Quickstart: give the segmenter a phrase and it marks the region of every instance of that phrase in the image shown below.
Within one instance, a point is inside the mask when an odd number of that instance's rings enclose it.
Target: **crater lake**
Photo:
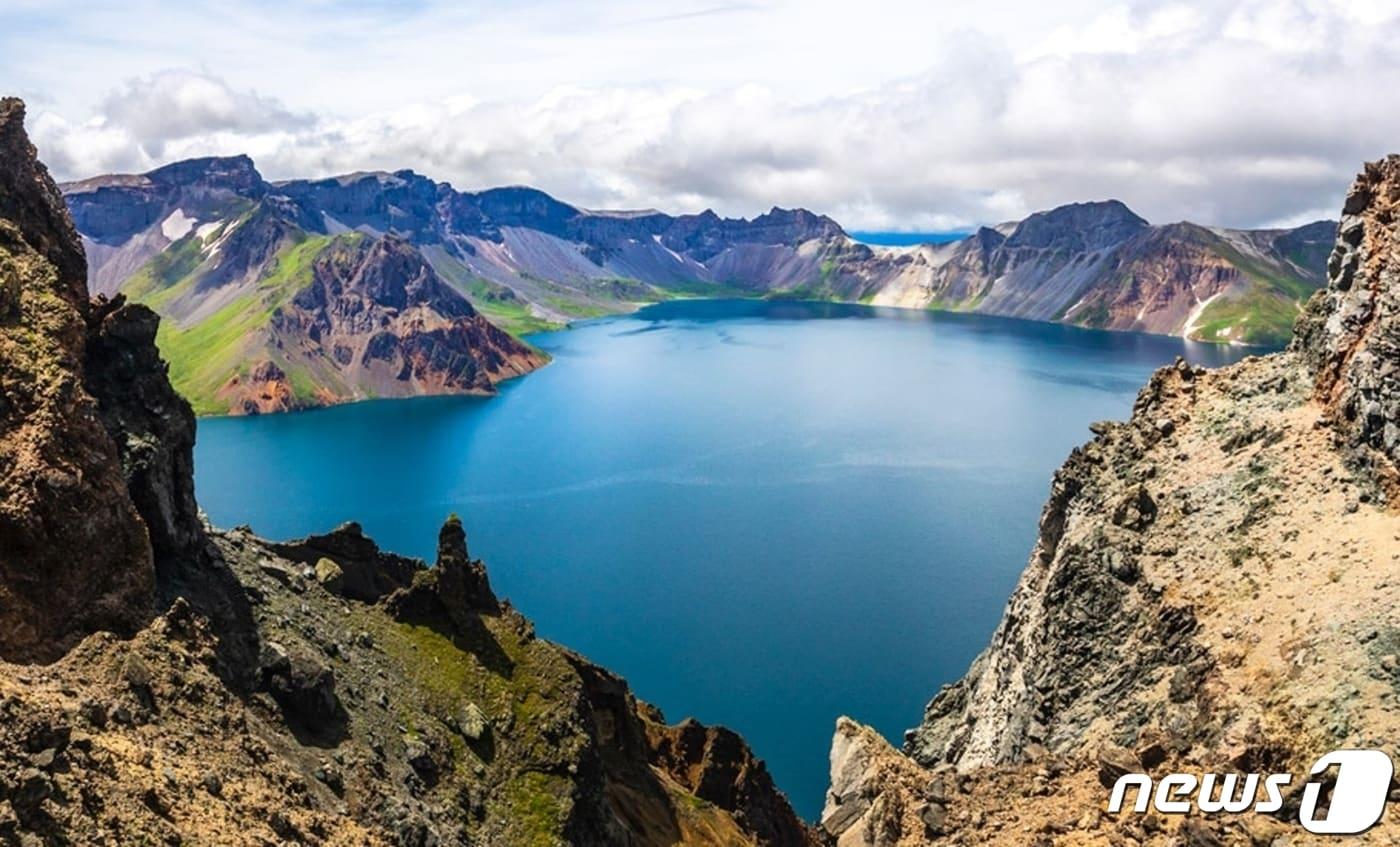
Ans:
[[[660,707],[672,723],[688,715],[742,732],[803,816],[815,820],[823,803],[833,722],[843,713],[877,727],[897,746],[941,685],[959,677],[992,632],[1032,546],[1052,474],[1096,419],[1125,418],[1149,373],[1179,355],[1211,367],[1239,359],[1246,351],[1164,337],[1104,332],[990,317],[804,302],[675,301],[528,339],[555,359],[547,368],[505,385],[498,398],[446,397],[367,402],[284,416],[201,419],[196,449],[197,497],[216,526],[250,525],[261,535],[278,539],[320,532],[353,518],[385,548],[431,560],[440,523],[451,512],[463,517],[472,554],[485,560],[493,587],[535,622],[538,631],[626,677],[638,697]]]

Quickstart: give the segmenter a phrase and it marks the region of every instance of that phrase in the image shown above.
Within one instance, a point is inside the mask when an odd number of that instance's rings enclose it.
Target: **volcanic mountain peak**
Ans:
[[[751,219],[721,217],[712,211],[676,216],[655,212],[601,213],[582,210],[533,187],[511,186],[466,193],[408,170],[363,172],[322,179],[265,183],[247,156],[177,162],[140,177],[105,178],[67,185],[69,205],[88,252],[90,290],[100,293],[126,292],[176,319],[182,330],[214,316],[269,280],[301,279],[295,264],[314,246],[353,233],[397,237],[418,251],[446,285],[467,298],[486,318],[517,334],[556,327],[576,318],[610,314],[674,296],[788,296],[868,302],[877,305],[958,309],[1114,329],[1177,333],[1208,341],[1275,344],[1284,339],[1303,300],[1322,283],[1327,223],[1291,230],[1230,231],[1183,223],[1154,228],[1117,200],[1071,204],[978,232],[956,243],[895,250],[855,243],[831,217],[777,206]],[[294,383],[318,386],[302,403],[358,396],[381,387],[326,385],[325,371]],[[211,370],[204,347],[166,344],[177,372]],[[196,398],[202,411],[213,410],[215,386],[205,380]],[[272,355],[255,352],[234,364],[244,376]],[[284,360],[275,366],[297,377],[297,364]],[[257,307],[270,315],[276,303]]]
[[[1024,821],[1039,821],[1065,843],[1262,844],[1309,840],[1298,824],[1298,800],[1313,761],[1335,748],[1392,748],[1400,723],[1392,702],[1398,686],[1400,513],[1400,243],[1394,225],[1400,205],[1400,155],[1368,165],[1349,193],[1328,268],[1328,285],[1309,301],[1290,350],[1209,372],[1180,361],[1155,373],[1125,422],[1096,422],[1093,439],[1073,452],[1053,480],[1035,548],[990,643],[961,679],[939,690],[898,754],[873,732],[846,719],[838,722],[832,748],[832,783],[822,824],[840,847],[877,843],[912,847],[943,839],[1012,846],[1028,843]],[[1153,817],[1100,812],[1117,778],[1142,773],[1158,783],[1168,774],[1295,774],[1279,813]],[[1325,230],[1316,225],[1287,233],[1189,229],[1190,240],[1169,240],[1182,253],[1292,238],[1307,243]],[[1393,803],[1371,834],[1386,843],[1400,823]],[[1133,262],[1161,255],[1136,242]]]
[[[1007,246],[1091,252],[1105,249],[1121,243],[1149,226],[1148,222],[1134,213],[1123,203],[1117,200],[1066,204],[1048,211],[1033,214],[1017,225],[1007,240]]]
[[[489,845],[591,844],[813,847],[817,842],[738,735],[688,721],[671,728],[618,677],[537,636],[530,622],[492,592],[483,563],[470,557],[462,522],[451,516],[442,527],[435,566],[381,551],[355,524],[287,543],[268,543],[245,529],[222,533],[201,523],[193,500],[193,414],[172,387],[155,347],[158,317],[144,306],[82,296],[83,255],[58,193],[24,134],[22,103],[0,100],[0,698],[0,840],[6,844],[219,844]],[[477,372],[424,366],[488,349],[468,304],[455,294],[459,316],[435,313],[441,282],[412,245],[395,237],[341,236],[325,252],[310,251],[303,233],[279,273],[311,277],[340,294],[306,306],[283,304],[282,316],[322,318],[333,340],[358,339],[343,324],[375,310],[374,368],[392,351],[417,379]],[[204,238],[189,233],[179,239],[193,251]]]
[[[213,188],[223,188],[251,196],[255,196],[265,193],[267,186],[250,157],[244,154],[231,156],[198,158],[169,164],[146,173],[146,177],[153,185],[183,187],[195,184]]]

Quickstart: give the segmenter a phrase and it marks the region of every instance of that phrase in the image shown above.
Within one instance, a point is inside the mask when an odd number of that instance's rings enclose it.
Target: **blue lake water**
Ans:
[[[1100,332],[986,317],[794,302],[692,301],[671,303],[531,339],[555,358],[548,368],[507,385],[498,398],[435,398],[365,403],[294,415],[201,420],[196,451],[198,497],[216,525],[250,524],[263,536],[290,538],[356,519],[386,548],[430,558],[441,519],[454,510],[464,518],[472,552],[486,561],[494,587],[535,621],[537,630],[627,677],[638,696],[661,707],[672,722],[688,715],[733,727],[747,737],[801,814],[814,819],[822,804],[832,723],[843,713],[873,725],[897,744],[939,686],[958,677],[989,637],[1030,550],[1052,473],[1096,419],[1125,417],[1150,370],[1180,355],[1211,366],[1241,357],[1239,351],[1160,337]]]

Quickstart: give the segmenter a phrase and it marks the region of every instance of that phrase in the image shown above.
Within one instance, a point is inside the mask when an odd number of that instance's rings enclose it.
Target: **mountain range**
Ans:
[[[354,524],[283,544],[207,526],[196,504],[193,479],[194,413],[173,388],[155,346],[158,316],[143,304],[87,296],[84,253],[55,186],[23,130],[23,103],[0,98],[0,844],[9,845],[283,844],[424,847],[455,845],[711,845],[727,847],[818,847],[819,835],[798,819],[761,762],[736,733],[689,720],[670,726],[620,678],[536,634],[532,623],[492,591],[483,563],[470,557],[461,520],[444,521],[434,565],[384,552]],[[356,241],[332,264],[357,269],[364,258]]]
[[[831,753],[831,786],[821,824],[839,847],[914,847],[925,844],[1204,845],[1323,844],[1327,833],[1362,832],[1357,842],[1395,844],[1400,817],[1393,781],[1377,780],[1364,820],[1344,828],[1343,777],[1319,760],[1333,750],[1370,749],[1394,757],[1400,724],[1400,616],[1396,611],[1400,544],[1400,239],[1394,226],[1400,199],[1400,155],[1368,164],[1348,192],[1325,287],[1308,301],[1288,349],[1210,371],[1179,361],[1157,371],[1139,393],[1128,421],[1099,421],[1053,477],[1033,551],[991,641],[962,677],[938,690],[899,750],[854,720],[839,720]],[[1169,774],[1191,774],[1180,815],[1112,809],[1107,801],[1117,780],[1132,773],[1146,778],[1136,810],[1171,790]],[[1260,780],[1272,773],[1287,778],[1277,810],[1251,809]]]
[[[60,186],[88,256],[91,293],[124,296],[148,304],[166,318],[160,341],[177,387],[202,413],[271,411],[367,397],[458,391],[490,392],[498,381],[539,367],[544,357],[495,328],[518,335],[678,296],[794,297],[966,311],[1108,329],[1177,334],[1204,341],[1275,345],[1285,341],[1304,300],[1322,284],[1335,223],[1319,222],[1294,229],[1236,230],[1187,223],[1153,226],[1116,200],[1064,206],[941,244],[881,248],[857,242],[832,219],[801,209],[774,209],[751,220],[723,218],[710,211],[689,215],[584,210],[527,187],[463,192],[409,171],[358,173],[326,179],[268,182],[246,156],[186,160],[140,175],[101,176]]]
[[[910,847],[929,844],[1222,846],[1324,843],[1304,826],[1330,822],[1347,797],[1357,826],[1357,791],[1377,818],[1357,843],[1395,843],[1400,818],[1392,779],[1344,781],[1322,756],[1336,750],[1376,750],[1393,757],[1400,722],[1400,278],[1400,155],[1366,165],[1346,198],[1325,287],[1308,300],[1288,349],[1209,372],[1180,361],[1153,374],[1126,421],[1100,421],[1053,477],[1032,553],[992,639],[961,678],[940,688],[899,749],[849,717],[836,719],[826,806],[818,827],[803,825],[739,735],[690,721],[670,726],[614,675],[536,634],[528,619],[493,592],[484,565],[470,556],[460,520],[445,520],[434,566],[383,551],[354,525],[283,543],[209,526],[198,511],[193,482],[194,413],[172,387],[155,345],[159,316],[141,304],[88,296],[85,254],[58,192],[23,131],[23,104],[0,99],[0,800],[0,844],[37,844],[676,845]],[[1278,808],[1262,810],[1249,802],[1265,774],[1288,776]],[[1107,811],[1109,791],[1124,776],[1135,782],[1121,811]]]

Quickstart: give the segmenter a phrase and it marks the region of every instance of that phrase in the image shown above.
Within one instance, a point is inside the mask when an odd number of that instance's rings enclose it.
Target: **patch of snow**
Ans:
[[[652,238],[656,243],[679,263],[683,264],[687,264],[686,260],[678,253],[662,243],[662,236],[658,234],[653,234]]]
[[[198,238],[203,242],[207,242],[210,238],[219,228],[223,223],[220,221],[211,221],[211,222],[199,225],[195,231]]]
[[[169,242],[174,242],[179,240],[189,233],[197,221],[185,215],[182,209],[177,209],[161,222],[161,232]]]
[[[1087,295],[1082,297],[1071,306],[1064,314],[1064,318],[1067,319],[1083,306]],[[1139,315],[1139,320],[1141,319],[1141,315]]]
[[[204,252],[209,258],[218,254],[222,246],[239,227],[235,226],[225,226],[211,244],[207,240],[204,245]],[[222,226],[222,222],[215,222],[201,227],[199,231],[201,238],[206,238],[213,233],[213,229]],[[207,228],[209,230],[208,235],[204,234]]]
[[[1191,312],[1186,321],[1181,334],[1182,338],[1189,339],[1191,335],[1194,331],[1197,323],[1205,311],[1213,301],[1217,299],[1224,292],[1218,292],[1210,296],[1203,301],[1197,299],[1196,305]]]

